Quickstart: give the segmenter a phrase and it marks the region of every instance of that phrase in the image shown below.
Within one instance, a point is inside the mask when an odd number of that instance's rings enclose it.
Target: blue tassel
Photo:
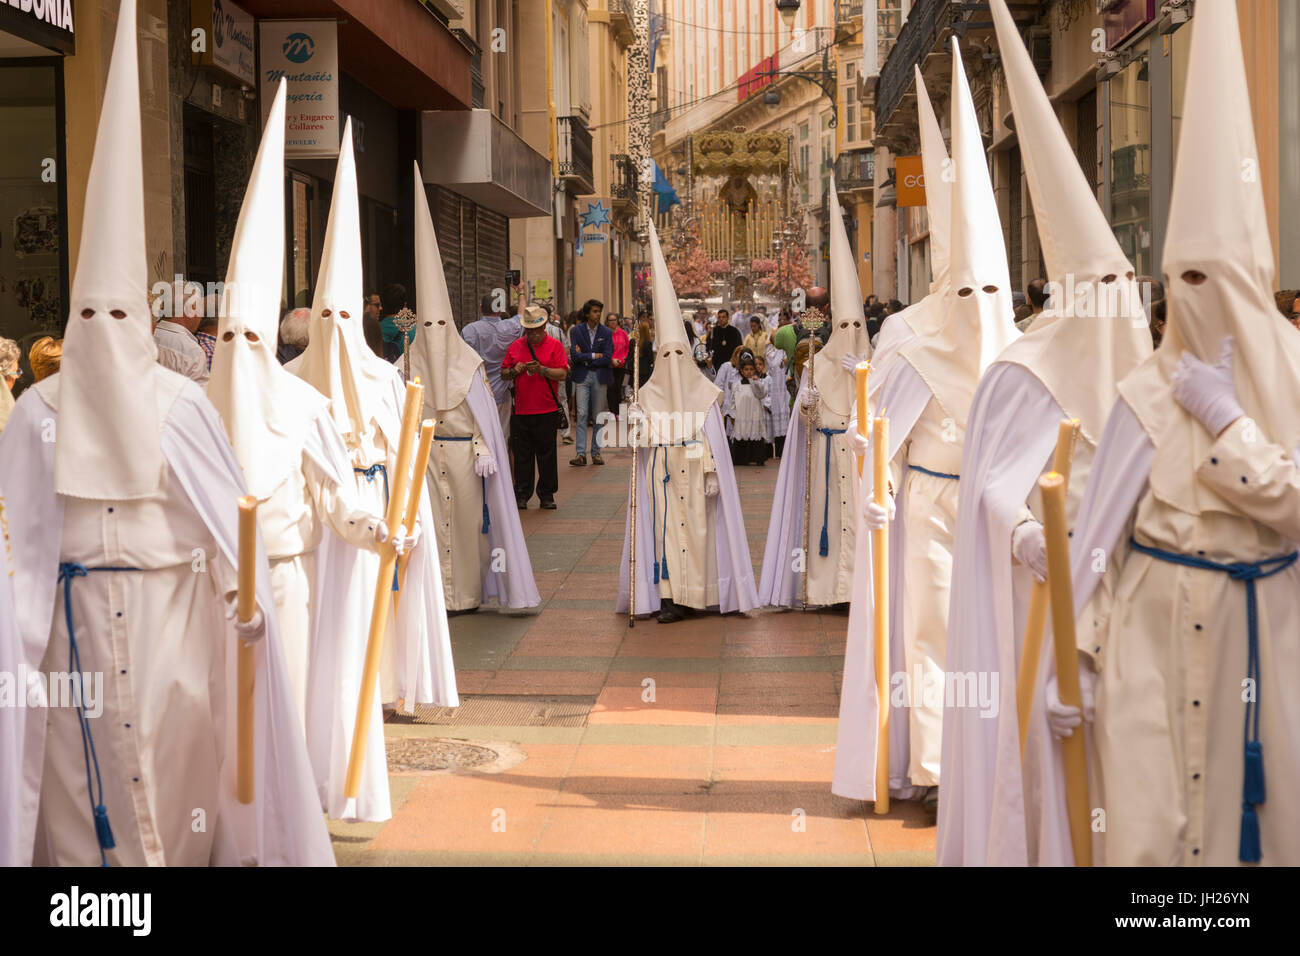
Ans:
[[[394,574],[392,588],[392,592],[399,592],[398,572],[395,564],[394,570]]]
[[[486,498],[486,477],[482,477],[483,499],[483,522],[481,530],[481,534],[489,534],[490,530],[490,517],[488,505]]]
[[[660,563],[656,560],[654,567],[654,583],[657,584],[660,582]]]
[[[1243,804],[1239,850],[1239,861],[1249,863],[1256,863],[1261,861],[1261,844],[1258,818],[1253,806],[1249,804]]]
[[[109,822],[106,808],[102,803],[94,807],[94,822],[98,843],[101,849],[108,850],[115,848],[115,842]]]
[[[824,557],[828,556],[829,546],[827,529],[823,526],[820,539],[819,552],[820,556]]]
[[[666,556],[661,560],[662,566],[662,580],[669,580],[669,572],[666,560]]]
[[[1245,753],[1243,795],[1243,802],[1254,805],[1265,802],[1265,783],[1262,753],[1262,744],[1258,741],[1246,741],[1245,746]]]

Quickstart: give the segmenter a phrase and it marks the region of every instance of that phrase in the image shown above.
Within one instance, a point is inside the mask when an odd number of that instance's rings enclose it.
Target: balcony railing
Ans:
[[[485,87],[482,71],[482,50],[468,32],[457,27],[450,32],[465,46],[470,50],[472,56],[471,63],[471,88],[472,108],[478,109],[484,107]]]
[[[874,149],[862,149],[841,153],[836,162],[836,182],[839,190],[870,188],[874,183]]]
[[[875,102],[877,129],[887,123],[913,81],[913,66],[920,63],[935,46],[939,33],[952,20],[954,4],[947,0],[917,0],[898,34],[897,40],[886,61],[882,64]]]
[[[836,19],[836,23],[843,23],[863,14],[863,0],[838,0],[836,7],[837,14]]]
[[[610,193],[613,201],[623,203],[634,203],[636,199],[636,190],[637,182],[635,166],[630,156],[623,154],[616,154],[611,157],[612,165],[612,171]]]
[[[562,116],[557,118],[558,128],[558,169],[560,177],[574,181],[580,185],[579,194],[588,194],[594,192],[593,147],[591,134],[583,120],[577,116]]]

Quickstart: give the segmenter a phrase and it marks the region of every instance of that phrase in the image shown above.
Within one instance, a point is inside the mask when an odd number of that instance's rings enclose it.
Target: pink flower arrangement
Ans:
[[[763,275],[775,272],[777,268],[777,261],[774,259],[754,259],[751,265],[751,273],[756,276]]]
[[[814,283],[806,250],[799,247],[785,249],[778,260],[757,260],[754,265],[754,273],[759,271],[757,267],[759,262],[772,265],[770,273],[755,279],[755,285],[766,294],[788,295],[796,288],[810,289]]]
[[[688,297],[702,297],[707,295],[711,288],[712,274],[710,269],[711,263],[702,250],[696,233],[693,229],[686,238],[684,245],[673,250],[673,257],[668,263],[669,274],[678,295]]]
[[[713,260],[709,262],[709,271],[711,275],[720,276],[729,274],[730,270],[730,264],[725,260]]]

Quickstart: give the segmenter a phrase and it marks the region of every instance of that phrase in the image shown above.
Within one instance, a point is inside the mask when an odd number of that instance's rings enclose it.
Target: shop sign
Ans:
[[[341,127],[338,100],[338,53],[336,20],[280,21],[259,21],[260,87],[263,121],[269,112],[281,78],[287,79],[286,128],[285,152],[287,156],[325,158],[338,156]]]
[[[0,0],[0,30],[11,33],[29,41],[66,54],[75,53],[73,7],[72,0]]]
[[[191,0],[191,26],[197,30],[210,30],[200,61],[203,65],[216,66],[250,87],[256,84],[256,58],[254,40],[255,18],[231,0]]]
[[[925,180],[921,156],[897,156],[895,162],[897,207],[926,206]]]

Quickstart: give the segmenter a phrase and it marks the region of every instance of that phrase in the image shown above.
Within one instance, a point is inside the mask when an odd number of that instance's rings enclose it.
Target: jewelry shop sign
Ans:
[[[264,122],[274,100],[280,79],[287,79],[285,152],[287,156],[323,158],[338,156],[341,126],[338,102],[338,53],[336,20],[304,20],[292,21],[264,20],[259,22],[260,70],[260,97]]]

